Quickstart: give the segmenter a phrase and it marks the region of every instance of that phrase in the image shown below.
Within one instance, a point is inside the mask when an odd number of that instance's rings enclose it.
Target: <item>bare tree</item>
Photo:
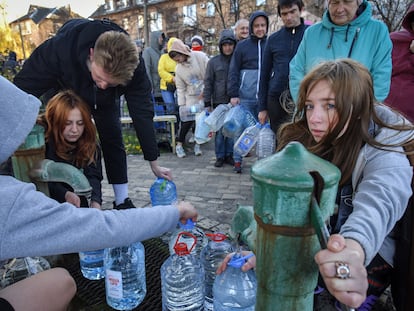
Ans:
[[[373,8],[373,13],[374,17],[379,19],[383,21],[387,26],[390,32],[395,31],[400,29],[402,21],[408,9],[414,2],[414,1],[410,0],[372,0]]]

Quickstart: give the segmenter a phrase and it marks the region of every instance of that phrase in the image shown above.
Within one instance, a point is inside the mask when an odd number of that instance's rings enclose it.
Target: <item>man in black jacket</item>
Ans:
[[[38,97],[43,96],[45,101],[59,90],[66,89],[71,89],[88,103],[96,125],[102,147],[108,180],[113,186],[115,197],[114,208],[120,209],[135,207],[128,196],[127,162],[122,137],[122,132],[120,120],[119,97],[124,94],[128,105],[129,112],[146,160],[150,161],[151,169],[156,176],[171,179],[171,173],[169,169],[161,167],[156,163],[159,154],[153,126],[153,106],[150,100],[151,85],[145,71],[144,63],[138,54],[135,44],[124,30],[117,25],[106,20],[73,19],[64,24],[55,36],[41,44],[25,62],[23,68],[15,77],[14,82],[19,88]]]
[[[277,7],[278,13],[284,24],[282,28],[268,37],[263,56],[263,60],[260,75],[259,110],[259,123],[264,124],[269,116],[271,129],[276,133],[280,124],[288,120],[288,115],[281,105],[286,100],[290,99],[289,84],[289,62],[294,56],[303,37],[304,32],[307,27],[304,23],[304,20],[300,17],[304,6],[302,0],[280,0]]]

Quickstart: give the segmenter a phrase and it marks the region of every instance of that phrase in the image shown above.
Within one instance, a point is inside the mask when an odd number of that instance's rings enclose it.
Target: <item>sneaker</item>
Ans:
[[[176,148],[176,153],[177,157],[182,158],[186,157],[186,154],[183,147],[181,146],[183,145],[177,145]]]
[[[241,174],[242,172],[241,162],[235,162],[234,165],[234,170],[237,174]]]
[[[189,138],[188,142],[191,144],[193,144],[195,142],[195,138],[193,132]]]
[[[136,208],[130,198],[126,198],[123,203],[116,205],[115,200],[113,203],[113,208],[119,210],[125,209]]]
[[[195,144],[194,148],[194,152],[196,156],[198,156],[202,155],[202,152],[199,144]]]
[[[217,158],[217,159],[214,165],[216,167],[222,167],[225,161],[224,158]]]
[[[225,157],[224,162],[225,163],[229,164],[230,165],[234,166],[234,162],[235,164],[233,157],[230,155],[229,155]]]

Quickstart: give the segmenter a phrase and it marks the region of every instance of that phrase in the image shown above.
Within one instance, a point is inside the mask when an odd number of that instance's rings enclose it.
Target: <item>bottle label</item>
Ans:
[[[253,139],[250,137],[245,137],[240,141],[239,148],[244,152],[249,152],[252,147],[254,143],[254,139]]]
[[[80,260],[86,263],[93,263],[101,261],[103,261],[103,250],[97,250],[99,251],[94,251],[80,252],[79,254]]]
[[[107,269],[106,272],[106,283],[107,295],[112,298],[118,299],[122,299],[123,297],[122,273],[119,271],[115,271]]]

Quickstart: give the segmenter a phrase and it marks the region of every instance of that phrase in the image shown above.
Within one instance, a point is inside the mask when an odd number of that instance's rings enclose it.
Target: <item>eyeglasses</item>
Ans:
[[[345,5],[349,5],[355,2],[357,0],[332,0],[327,4],[331,5],[335,5],[334,6],[341,4],[339,3],[343,3]]]

